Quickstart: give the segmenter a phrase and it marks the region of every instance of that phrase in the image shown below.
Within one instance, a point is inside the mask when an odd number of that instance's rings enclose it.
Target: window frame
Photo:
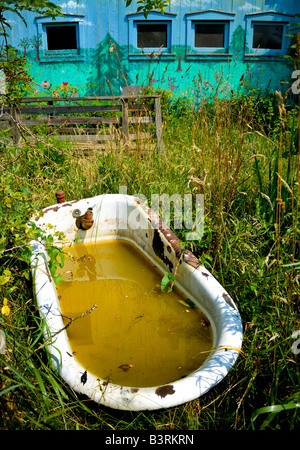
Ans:
[[[54,22],[51,17],[45,16],[35,17],[36,22],[38,35],[40,35],[42,39],[42,49],[40,52],[39,61],[43,63],[44,62],[49,62],[84,61],[84,58],[82,54],[82,41],[83,31],[82,29],[85,15],[80,15],[66,14],[65,12],[65,18],[60,18]],[[76,37],[77,49],[49,50],[48,51],[47,30],[48,27],[58,27],[60,26],[76,26]]]
[[[76,22],[71,22],[65,23],[57,22],[59,23],[44,24],[43,27],[43,31],[44,31],[43,35],[46,41],[46,43],[45,47],[47,46],[46,52],[58,52],[71,53],[78,54],[79,50],[79,36],[78,23]],[[53,28],[59,28],[61,27],[75,27],[76,37],[76,48],[74,49],[49,49],[48,46],[48,29]]]
[[[210,9],[212,10],[205,10],[186,13],[186,59],[224,59],[228,59],[232,54],[228,52],[233,29],[233,23],[236,13],[232,12]],[[196,37],[195,30],[197,24],[220,24],[224,25],[224,47],[195,47],[195,41]]]
[[[166,12],[163,14],[156,11],[151,11],[148,15],[146,20],[143,13],[129,13],[126,15],[128,20],[128,37],[129,51],[129,59],[144,59],[149,58],[149,55],[153,55],[163,59],[175,59],[175,53],[172,53],[171,49],[175,41],[175,30],[174,21],[177,15],[176,13],[170,13]],[[138,48],[138,25],[147,25],[150,24],[163,24],[167,25],[167,47],[152,47]]]
[[[286,35],[288,32],[288,25],[292,23],[292,20],[294,16],[280,13],[273,11],[263,11],[265,12],[251,13],[246,14],[246,32],[245,53],[245,57],[248,58],[258,57],[258,59],[277,57],[281,57],[287,54],[288,47],[290,39]],[[283,27],[281,48],[277,49],[253,47],[254,29],[255,25],[279,25]]]

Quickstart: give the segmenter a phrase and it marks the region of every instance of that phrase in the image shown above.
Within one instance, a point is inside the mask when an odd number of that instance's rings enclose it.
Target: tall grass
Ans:
[[[9,280],[1,285],[0,302],[7,297],[10,310],[9,317],[0,313],[0,328],[6,335],[6,352],[0,355],[0,427],[6,429],[101,429],[130,430],[151,429],[162,430],[299,429],[299,355],[295,350],[293,334],[299,328],[299,177],[300,159],[298,131],[300,110],[295,107],[285,114],[281,108],[272,111],[273,127],[266,132],[253,108],[253,98],[243,95],[226,99],[213,94],[210,98],[204,98],[197,109],[191,109],[187,101],[164,97],[164,152],[156,152],[147,141],[131,152],[121,143],[108,143],[102,148],[85,155],[64,144],[59,144],[60,154],[40,143],[20,149],[2,145],[1,193],[2,197],[0,243],[2,247],[1,266],[10,273]],[[153,412],[124,412],[109,410],[75,394],[53,371],[42,336],[40,319],[35,305],[28,265],[28,255],[24,246],[25,224],[33,211],[54,203],[56,190],[63,189],[68,200],[106,193],[118,193],[120,186],[126,186],[129,194],[144,194],[151,201],[151,194],[203,193],[205,197],[205,232],[201,241],[186,242],[196,256],[207,266],[233,297],[240,311],[244,328],[244,353],[226,378],[217,386],[202,397],[179,407]],[[177,232],[184,241],[185,229]]]

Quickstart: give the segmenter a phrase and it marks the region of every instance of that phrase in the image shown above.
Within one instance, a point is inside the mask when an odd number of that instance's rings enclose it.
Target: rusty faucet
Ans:
[[[65,201],[65,195],[64,191],[60,190],[56,192],[56,195],[57,203],[64,203]]]
[[[87,230],[91,228],[92,227],[94,222],[92,208],[88,208],[84,215],[77,217],[76,221],[76,225],[79,229],[83,230]]]

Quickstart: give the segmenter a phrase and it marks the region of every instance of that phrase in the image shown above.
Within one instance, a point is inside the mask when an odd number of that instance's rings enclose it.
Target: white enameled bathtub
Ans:
[[[45,339],[55,368],[64,380],[79,394],[84,394],[96,402],[113,408],[127,410],[151,410],[172,407],[190,401],[203,395],[223,379],[235,363],[241,348],[243,335],[241,319],[237,308],[230,296],[220,284],[190,251],[184,251],[182,261],[178,266],[175,283],[179,284],[181,289],[187,293],[208,318],[212,326],[214,339],[212,351],[202,366],[188,376],[166,385],[142,388],[121,386],[101,380],[81,366],[72,353],[63,321],[55,285],[49,273],[47,262],[48,258],[43,241],[32,241],[32,269],[36,299],[41,316],[44,320]],[[133,196],[118,194],[107,194],[91,198],[57,204],[44,209],[42,214],[33,218],[33,222],[45,232],[53,234],[57,231],[63,232],[70,242],[94,242],[101,239],[114,238],[127,239],[139,249],[164,273],[168,271],[172,273],[181,254],[181,249],[178,238],[148,207],[143,206],[139,200]],[[88,230],[79,230],[76,226],[74,217],[93,207],[94,225]]]

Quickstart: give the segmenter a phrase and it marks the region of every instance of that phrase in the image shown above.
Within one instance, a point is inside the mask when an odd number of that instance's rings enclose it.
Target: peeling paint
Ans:
[[[82,374],[80,379],[82,384],[84,385],[87,381],[87,371],[85,370],[83,374]]]
[[[154,233],[154,235],[152,243],[152,246],[155,253],[164,263],[166,265],[169,267],[170,272],[172,272],[174,266],[172,262],[165,256],[164,251],[164,244],[162,240],[161,239],[159,232],[155,228]]]
[[[153,242],[153,248],[155,252],[162,260],[165,264],[169,266],[171,271],[170,263],[173,269],[173,263],[171,263],[164,253],[164,247],[166,246],[168,253],[172,253],[172,248],[175,253],[176,258],[180,259],[182,256],[183,261],[191,266],[197,270],[202,265],[196,257],[191,251],[182,249],[179,238],[172,232],[170,228],[166,226],[153,210],[147,206],[143,205],[138,198],[135,198],[136,203],[141,207],[143,211],[147,214],[149,222],[155,227]],[[163,242],[162,236],[166,239],[166,243]]]

